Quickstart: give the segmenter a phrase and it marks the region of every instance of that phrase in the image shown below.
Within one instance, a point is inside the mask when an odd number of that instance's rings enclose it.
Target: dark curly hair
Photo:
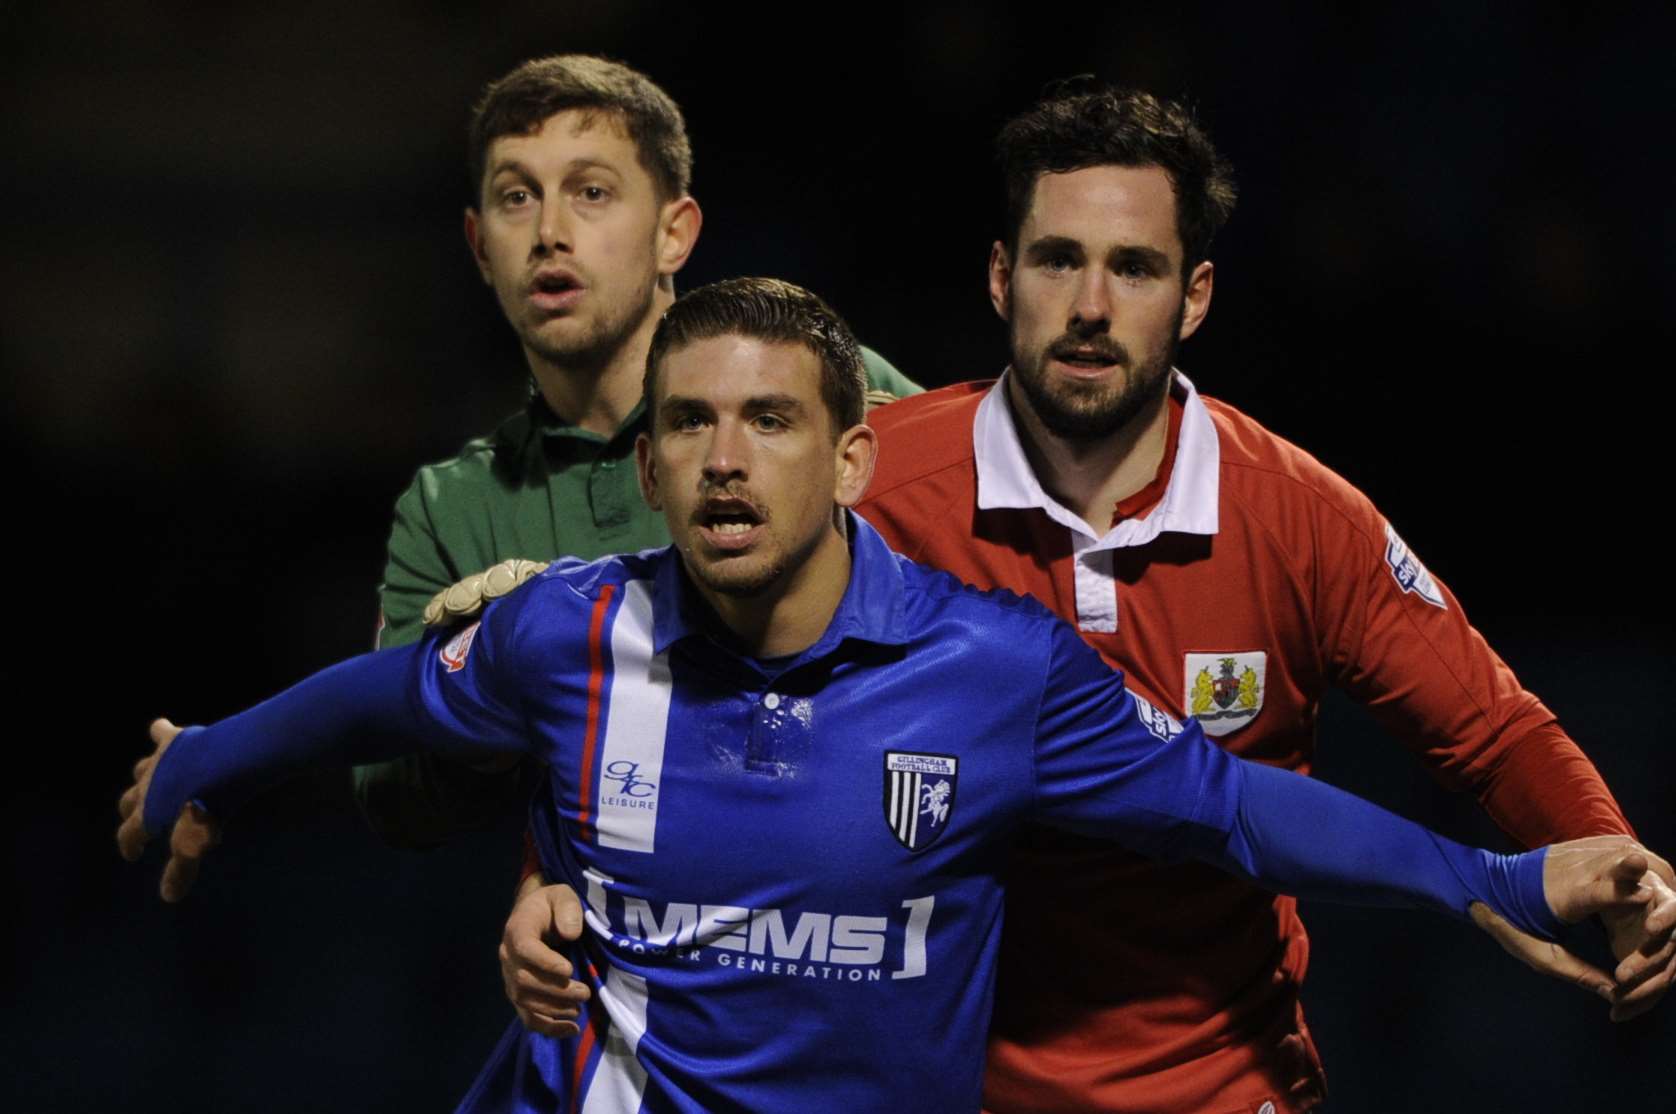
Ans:
[[[1231,166],[1216,150],[1188,106],[1141,91],[1112,87],[1085,75],[1054,82],[1033,106],[1007,122],[996,138],[996,154],[1002,169],[1006,196],[1004,239],[1010,253],[1017,255],[1019,233],[1040,175],[1103,165],[1160,166],[1169,176],[1176,199],[1178,233],[1184,247],[1183,276],[1209,255],[1210,242],[1232,214],[1237,194]]]

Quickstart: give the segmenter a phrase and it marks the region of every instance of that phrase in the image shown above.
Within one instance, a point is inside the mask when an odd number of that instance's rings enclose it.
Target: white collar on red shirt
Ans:
[[[1175,462],[1162,499],[1148,516],[1121,521],[1101,537],[1085,521],[1045,493],[1030,466],[1005,395],[1008,369],[982,400],[975,416],[973,431],[978,508],[1037,508],[1081,538],[1080,552],[1146,544],[1165,531],[1213,536],[1218,530],[1219,443],[1212,419],[1191,382],[1178,371],[1174,372],[1176,386],[1184,390],[1183,411]]]

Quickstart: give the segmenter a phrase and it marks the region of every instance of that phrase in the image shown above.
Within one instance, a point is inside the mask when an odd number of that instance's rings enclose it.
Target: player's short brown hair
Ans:
[[[687,195],[690,188],[693,158],[683,116],[672,98],[643,74],[621,63],[595,56],[572,54],[531,59],[487,86],[474,107],[468,130],[468,166],[474,203],[480,200],[489,147],[498,137],[534,134],[549,117],[572,108],[588,114],[610,113],[636,145],[640,163],[651,175],[664,202]]]
[[[1016,256],[1020,229],[1031,204],[1036,183],[1044,173],[1061,173],[1096,166],[1160,167],[1169,175],[1176,201],[1177,229],[1184,248],[1183,275],[1209,256],[1210,243],[1234,210],[1237,194],[1231,165],[1219,154],[1187,105],[1140,91],[1109,86],[1085,75],[1052,83],[1036,103],[1006,123],[996,138],[996,154],[1002,169],[1005,192],[1004,243]]]
[[[661,317],[650,343],[643,386],[647,406],[652,406],[658,369],[670,352],[704,339],[720,336],[742,336],[772,343],[802,343],[821,361],[821,396],[833,421],[833,437],[863,421],[865,411],[866,375],[860,348],[851,330],[830,306],[812,292],[782,279],[748,277],[721,281],[695,289],[677,300]]]

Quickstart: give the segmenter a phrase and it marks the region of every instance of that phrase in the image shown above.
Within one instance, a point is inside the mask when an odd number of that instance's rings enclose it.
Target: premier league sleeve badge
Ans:
[[[884,808],[886,821],[896,839],[910,851],[919,851],[933,843],[947,827],[954,806],[957,777],[957,758],[947,756],[887,751],[884,757]]]

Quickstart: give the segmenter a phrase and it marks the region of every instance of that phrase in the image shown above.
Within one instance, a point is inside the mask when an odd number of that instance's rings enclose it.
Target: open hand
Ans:
[[[170,833],[170,854],[162,875],[160,894],[165,902],[178,902],[187,894],[196,878],[203,854],[221,841],[221,826],[195,805],[189,803],[180,812]],[[119,850],[125,860],[137,862],[151,838],[143,824],[144,803],[157,762],[182,730],[164,718],[151,722],[150,734],[155,750],[133,766],[134,783],[119,799],[118,810],[122,820],[116,834]]]

